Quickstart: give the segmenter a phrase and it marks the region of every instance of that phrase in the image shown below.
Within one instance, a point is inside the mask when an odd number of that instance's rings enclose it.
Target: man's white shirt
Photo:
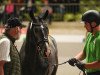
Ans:
[[[1,60],[9,62],[10,60],[10,40],[6,38],[2,38],[0,41],[0,61],[3,61]]]

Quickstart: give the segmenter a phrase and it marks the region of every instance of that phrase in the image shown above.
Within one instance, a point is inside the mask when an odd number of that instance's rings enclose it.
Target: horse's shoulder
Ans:
[[[49,35],[48,38],[53,41],[56,41],[53,36]]]
[[[54,42],[55,40],[50,34],[48,37],[49,42]]]
[[[54,46],[57,50],[57,43],[55,39],[54,40],[54,36],[53,38],[50,34],[48,37],[49,41],[50,44],[54,45]]]

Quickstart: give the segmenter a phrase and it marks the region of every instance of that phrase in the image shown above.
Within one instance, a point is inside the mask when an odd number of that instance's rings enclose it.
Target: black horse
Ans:
[[[47,33],[49,33],[49,29],[48,28],[45,20],[48,14],[48,12],[47,10],[44,14],[44,15],[36,17],[35,18],[32,12],[30,12],[30,16],[32,20],[29,25],[27,31],[26,38],[24,42],[20,51],[21,58],[22,62],[22,75],[56,75],[57,70],[58,66],[53,66],[54,64],[58,64],[58,57],[57,46],[56,42],[54,38]]]

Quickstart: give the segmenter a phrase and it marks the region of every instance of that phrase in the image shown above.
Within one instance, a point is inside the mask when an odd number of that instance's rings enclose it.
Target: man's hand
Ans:
[[[81,71],[85,71],[85,67],[83,66],[86,65],[82,62],[79,61],[75,64]]]
[[[68,60],[68,62],[71,66],[75,66],[75,64],[76,64],[78,60],[76,58],[72,58]]]

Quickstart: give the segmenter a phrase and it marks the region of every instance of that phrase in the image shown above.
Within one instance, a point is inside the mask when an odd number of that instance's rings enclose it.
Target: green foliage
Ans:
[[[82,13],[88,10],[95,10],[100,10],[100,9],[98,9],[97,3],[98,5],[100,2],[100,1],[96,0],[81,0],[80,3],[81,7],[80,5],[80,12],[82,12]]]
[[[81,7],[80,12],[83,13],[88,10],[89,10],[89,7],[83,7],[85,6]]]
[[[74,21],[75,19],[75,18],[74,14],[70,13],[66,13],[64,16],[64,21]]]
[[[26,20],[30,20],[30,18],[28,13],[24,13],[24,18],[22,19]]]
[[[77,13],[75,16],[75,19],[76,21],[81,20],[82,14],[81,13]]]
[[[63,15],[59,13],[53,13],[53,20],[56,21],[62,21],[63,19]]]

